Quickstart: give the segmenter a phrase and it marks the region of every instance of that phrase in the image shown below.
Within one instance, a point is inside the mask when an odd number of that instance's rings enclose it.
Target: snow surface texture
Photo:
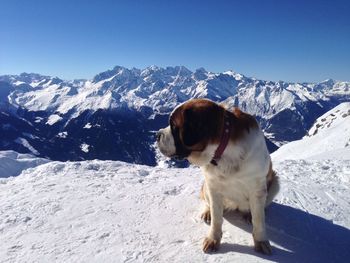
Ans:
[[[347,262],[350,256],[350,208],[349,199],[350,161],[343,160],[321,161],[290,160],[275,164],[275,168],[281,179],[281,191],[274,203],[267,210],[267,231],[273,247],[273,255],[269,257],[254,252],[250,226],[234,213],[225,215],[221,249],[216,254],[204,254],[201,250],[202,241],[210,227],[199,220],[202,204],[199,198],[199,190],[203,180],[199,168],[177,169],[156,168],[111,161],[51,162],[24,170],[20,176],[0,179],[0,258],[2,262],[268,262]],[[2,174],[6,177],[11,174]]]
[[[275,152],[272,155],[273,160],[296,159],[345,159],[350,160],[350,101],[339,105],[318,118],[307,134],[303,139],[291,142],[281,147]]]

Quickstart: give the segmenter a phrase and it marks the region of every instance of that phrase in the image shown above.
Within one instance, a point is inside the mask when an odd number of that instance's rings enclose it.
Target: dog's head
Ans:
[[[223,118],[224,108],[209,100],[205,99],[193,99],[182,104],[175,109],[170,116],[169,121],[169,126],[163,129],[160,129],[157,134],[157,141],[159,149],[165,156],[178,159],[184,159],[189,157],[194,152],[200,152],[204,150],[208,144],[216,141],[220,138],[220,134]]]

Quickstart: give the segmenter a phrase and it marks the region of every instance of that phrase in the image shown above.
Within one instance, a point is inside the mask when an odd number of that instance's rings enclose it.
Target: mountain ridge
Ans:
[[[0,77],[0,121],[9,123],[0,127],[0,133],[5,139],[1,142],[0,149],[24,152],[25,149],[35,149],[44,157],[61,156],[54,152],[66,144],[67,160],[74,160],[98,158],[135,162],[132,156],[137,156],[137,162],[154,165],[156,161],[153,143],[153,131],[167,125],[167,118],[175,106],[189,99],[205,97],[223,104],[229,109],[239,107],[257,118],[267,137],[277,145],[300,138],[305,135],[317,117],[344,101],[350,101],[350,82],[339,82],[328,80],[318,83],[293,83],[258,80],[233,71],[218,73],[209,72],[202,68],[192,71],[183,66],[165,67],[152,66],[144,69],[128,68],[117,66],[109,70],[97,74],[90,80],[72,80],[66,81],[59,78],[36,74],[4,75]],[[113,148],[119,148],[123,154],[111,149],[105,154],[101,145],[108,145],[108,141],[113,141]],[[127,144],[131,132],[135,137],[137,142],[129,142],[133,147]],[[115,138],[119,138],[117,144]],[[134,147],[133,151],[128,150]]]

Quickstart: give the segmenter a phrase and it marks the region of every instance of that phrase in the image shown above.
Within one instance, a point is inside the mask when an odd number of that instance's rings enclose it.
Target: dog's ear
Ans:
[[[184,111],[184,123],[182,136],[183,138],[183,142],[185,146],[189,147],[193,146],[198,143],[203,139],[205,135],[205,131],[203,129],[203,121],[200,115],[196,112],[194,108],[189,108]]]
[[[222,109],[215,104],[210,105],[203,105],[196,107],[191,107],[184,110],[184,123],[182,137],[184,145],[188,147],[192,147],[202,142],[206,144],[205,139],[210,139],[216,132],[217,128],[217,122],[220,115],[219,111]]]

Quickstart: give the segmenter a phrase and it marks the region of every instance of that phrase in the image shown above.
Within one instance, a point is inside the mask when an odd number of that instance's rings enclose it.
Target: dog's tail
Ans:
[[[275,171],[272,170],[272,165],[269,172],[269,173],[267,176],[267,192],[266,207],[271,203],[279,191],[280,187],[279,181],[279,177],[277,176]]]

